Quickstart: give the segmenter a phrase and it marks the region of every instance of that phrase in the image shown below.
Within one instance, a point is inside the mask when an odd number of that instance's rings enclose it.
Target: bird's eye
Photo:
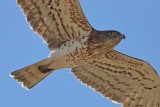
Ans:
[[[116,32],[113,32],[111,33],[113,37],[114,36],[116,35]]]

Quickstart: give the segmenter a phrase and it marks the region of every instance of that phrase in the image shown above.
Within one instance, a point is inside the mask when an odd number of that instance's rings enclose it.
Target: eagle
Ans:
[[[32,29],[36,33],[42,38],[44,42],[48,44],[48,47],[51,52],[48,58],[24,68],[13,72],[10,75],[18,82],[22,83],[22,86],[26,88],[26,89],[30,89],[50,74],[56,70],[60,69],[71,68],[71,71],[75,76],[78,79],[83,83],[95,90],[105,97],[119,104],[122,104],[123,107],[160,107],[160,79],[154,68],[144,61],[128,56],[117,51],[113,49],[121,40],[125,38],[125,35],[120,33],[119,31],[113,30],[99,31],[93,28],[89,23],[85,17],[83,13],[78,0],[17,0],[17,3],[20,7],[26,17],[26,19]]]

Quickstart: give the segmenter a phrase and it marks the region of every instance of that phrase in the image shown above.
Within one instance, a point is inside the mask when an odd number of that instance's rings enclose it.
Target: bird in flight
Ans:
[[[44,42],[48,44],[48,48],[52,51],[48,58],[22,69],[12,72],[11,74],[17,82],[23,83],[21,84],[28,89],[30,89],[50,74],[56,70],[60,69],[71,68],[71,72],[83,83],[95,90],[105,97],[111,100],[120,104],[124,107],[160,107],[160,79],[158,75],[154,69],[146,62],[135,58],[130,57],[119,52],[113,49],[125,36],[119,32],[114,30],[100,31],[94,29],[89,23],[85,17],[82,11],[78,0],[17,0],[17,3],[20,7],[26,17],[26,19],[32,29],[36,33],[42,38]]]

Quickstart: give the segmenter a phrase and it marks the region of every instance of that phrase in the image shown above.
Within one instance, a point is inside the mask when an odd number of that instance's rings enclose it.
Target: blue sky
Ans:
[[[0,55],[1,75],[0,82],[1,86],[0,91],[0,98],[1,100],[0,107],[39,107],[105,107],[120,107],[122,106],[113,103],[92,90],[79,82],[68,69],[56,71],[45,79],[31,90],[26,90],[16,83],[17,82],[8,76],[13,71],[20,69],[34,63],[46,58],[50,52],[47,48],[47,46],[37,35],[33,33],[29,26],[26,22],[22,12],[16,3],[16,0],[0,0],[0,33],[1,31],[0,38],[0,48],[1,50]],[[152,65],[160,76],[160,57],[159,59],[160,51],[160,13],[159,15],[160,7],[160,0],[80,0],[83,11],[90,23],[95,29],[100,30],[117,30],[126,35],[126,39],[121,41],[121,42],[115,49],[121,52],[130,56],[138,58],[146,61]]]

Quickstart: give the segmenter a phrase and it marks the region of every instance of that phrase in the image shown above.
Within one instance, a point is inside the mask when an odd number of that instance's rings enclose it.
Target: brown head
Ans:
[[[103,47],[106,49],[111,49],[115,47],[122,39],[125,39],[125,35],[120,33],[120,32],[113,30],[110,30],[106,31],[95,31],[91,33],[89,40],[90,45],[92,45],[97,46],[102,48]]]

